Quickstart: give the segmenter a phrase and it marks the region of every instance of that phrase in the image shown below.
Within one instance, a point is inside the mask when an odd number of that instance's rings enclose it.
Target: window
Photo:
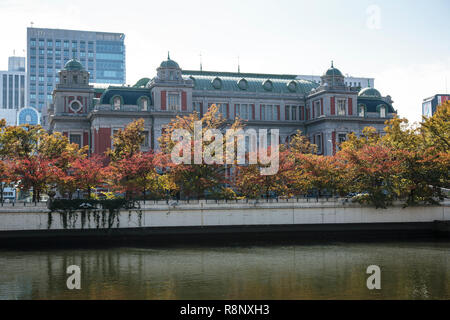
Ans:
[[[339,145],[346,141],[347,139],[347,135],[345,134],[338,134],[338,143]]]
[[[380,116],[381,118],[385,118],[386,116],[386,108],[385,106],[381,106],[380,109]]]
[[[179,111],[180,109],[180,98],[178,93],[169,93],[168,96],[168,109],[171,111]]]
[[[144,137],[144,140],[141,146],[144,147],[149,147],[149,133],[148,131],[144,131],[143,133]]]
[[[218,114],[221,114],[224,119],[227,119],[227,104],[223,103],[209,103],[208,106],[208,111],[213,104],[214,104],[217,106],[218,110]],[[236,112],[237,113],[236,116],[239,114],[239,105],[237,105]],[[200,110],[197,111],[200,113]],[[194,107],[195,109],[195,104]],[[197,104],[199,104],[198,102]]]
[[[319,100],[315,101],[314,102],[314,115],[316,118],[320,116],[321,106],[321,101]]]
[[[79,134],[70,134],[70,135],[69,139],[70,143],[74,143],[79,145],[80,147],[81,145],[81,135]]]
[[[201,117],[201,102],[194,102],[193,105],[194,111],[198,113]]]
[[[320,134],[316,135],[315,143],[317,147],[317,154],[322,154],[322,136],[323,135]]]
[[[114,110],[120,110],[121,106],[121,98],[117,96],[115,98],[114,96],[113,102],[113,106]]]
[[[344,99],[338,99],[337,101],[337,105],[338,109],[337,112],[339,116],[345,116],[346,114],[346,100]]]
[[[290,120],[290,106],[286,105],[285,108],[285,120]]]
[[[141,110],[144,111],[148,111],[148,99],[144,97],[145,98],[141,98],[140,102],[141,106]]]
[[[234,116],[238,116],[242,119],[245,120],[249,120],[249,116],[250,112],[249,107],[251,107],[247,104],[237,104],[236,107],[236,115]]]
[[[359,105],[359,116],[361,117],[365,117],[365,106],[363,105]]]
[[[81,104],[77,101],[75,101],[70,104],[70,108],[75,112],[78,112],[81,108]]]
[[[295,121],[297,120],[297,108],[296,106],[292,106],[291,108],[292,114],[292,120]]]
[[[272,105],[261,105],[261,120],[272,121],[277,119],[277,110],[276,106]]]

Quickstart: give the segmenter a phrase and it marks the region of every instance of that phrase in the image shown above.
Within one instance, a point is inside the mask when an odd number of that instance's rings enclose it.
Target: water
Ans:
[[[0,299],[298,299],[450,299],[450,243],[396,243],[363,244],[277,245],[242,247],[132,248],[47,250],[43,251],[0,251]],[[370,265],[378,265],[381,269],[381,291],[369,291],[366,286],[366,268]],[[66,267],[73,264],[81,266],[81,290],[68,290],[66,286]]]

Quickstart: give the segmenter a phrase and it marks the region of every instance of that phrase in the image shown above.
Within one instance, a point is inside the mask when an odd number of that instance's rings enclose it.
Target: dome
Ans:
[[[146,87],[147,85],[150,81],[150,79],[148,78],[141,78],[141,79],[137,81],[137,83],[132,87],[138,87],[136,88],[142,87]]]
[[[368,87],[368,88],[363,89],[359,92],[358,96],[363,97],[369,97],[382,98],[382,96],[379,91],[374,88],[372,88]]]
[[[178,64],[178,63],[173,60],[170,59],[170,55],[168,54],[167,60],[162,62],[160,65],[161,68],[175,68],[179,69],[180,68]]]
[[[75,59],[71,59],[65,64],[64,69],[67,70],[82,70],[84,69],[82,65],[79,61]]]
[[[335,76],[344,77],[340,70],[336,68],[335,69],[332,61],[331,66],[325,73],[324,76]]]

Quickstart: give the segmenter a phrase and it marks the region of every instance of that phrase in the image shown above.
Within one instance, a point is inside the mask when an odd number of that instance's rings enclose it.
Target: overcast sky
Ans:
[[[166,58],[168,49],[172,59],[177,61],[183,69],[199,69],[200,52],[203,60],[203,70],[226,71],[237,71],[237,61],[240,56],[241,72],[304,74],[321,74],[329,67],[331,59],[343,73],[355,76],[374,77],[376,87],[384,95],[391,95],[399,115],[414,121],[420,120],[422,99],[437,93],[446,93],[446,78],[450,88],[450,27],[448,20],[450,0],[402,0],[378,1],[354,0],[305,1],[301,0],[253,1],[248,0],[206,1],[91,1],[49,1],[0,0],[0,27],[1,33],[0,70],[7,69],[7,59],[15,50],[17,55],[23,55],[26,48],[26,29],[33,21],[35,27],[114,32],[125,32],[127,83],[133,84],[142,77],[153,77],[160,62]]]

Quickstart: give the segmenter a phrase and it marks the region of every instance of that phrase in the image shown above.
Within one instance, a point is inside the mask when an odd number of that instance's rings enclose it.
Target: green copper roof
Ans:
[[[71,59],[65,64],[64,69],[67,70],[71,71],[72,70],[82,70],[84,69],[82,65],[79,61],[75,59]]]
[[[381,98],[382,96],[379,91],[374,88],[370,88],[370,87],[361,90],[358,95],[361,97],[370,97]]]
[[[170,59],[170,56],[168,52],[168,55],[167,60],[162,62],[160,65],[160,67],[165,68],[175,68],[179,69],[180,68],[178,64],[178,63],[173,60]]]
[[[313,82],[304,80],[297,80],[295,75],[243,73],[223,72],[182,70],[183,75],[191,78],[194,82],[194,90],[227,91],[266,93],[304,94],[308,94],[313,88],[317,88],[319,85]]]
[[[339,70],[336,68],[334,68],[334,64],[332,60],[331,65],[331,67],[325,72],[324,76],[336,76],[343,77],[343,75],[340,70]]]
[[[148,78],[141,78],[141,79],[137,81],[137,82],[133,87],[139,88],[140,87],[145,87],[148,83],[151,80]]]
[[[122,100],[125,105],[137,105],[139,98],[143,97],[147,97],[152,105],[152,99],[150,91],[146,88],[123,87],[115,86],[111,86],[103,92],[100,98],[100,104],[109,104],[112,97],[117,96],[121,96]]]

